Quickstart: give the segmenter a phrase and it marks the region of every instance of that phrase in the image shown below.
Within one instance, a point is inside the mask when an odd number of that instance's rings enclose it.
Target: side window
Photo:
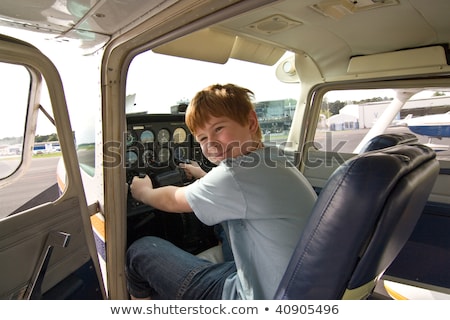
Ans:
[[[56,200],[59,196],[56,173],[57,166],[61,159],[61,152],[55,127],[41,110],[38,115],[35,139],[32,152],[32,160],[20,178],[2,187],[0,193],[0,219],[23,211],[47,202]],[[30,92],[30,75],[24,66],[0,64],[0,98],[1,104],[0,115],[0,141],[1,146],[0,161],[0,178],[5,179],[16,171],[22,163],[23,143],[27,114],[27,109]],[[42,90],[42,101],[48,100],[48,91],[44,83]],[[51,118],[51,108],[48,104],[45,108]]]
[[[402,93],[400,100],[397,96],[396,90],[390,89],[350,90],[338,90],[326,92],[322,100],[321,109],[314,140],[315,147],[319,150],[330,152],[345,153],[358,153],[369,138],[385,133],[408,133],[416,135],[420,143],[426,144],[435,150],[439,159],[444,160],[450,160],[450,134],[449,130],[450,118],[450,96],[442,88],[434,90],[406,90],[402,89],[397,92],[414,92],[407,97]]]
[[[25,67],[18,65],[14,65],[0,62],[0,156],[0,179],[4,179],[14,173],[22,161],[22,152],[25,127],[26,114],[30,87],[30,75]]]

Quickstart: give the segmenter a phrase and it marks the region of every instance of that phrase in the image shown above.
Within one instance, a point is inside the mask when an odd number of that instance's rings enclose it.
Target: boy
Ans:
[[[155,208],[169,212],[194,212],[201,221],[208,225],[222,224],[233,253],[234,261],[213,263],[192,255],[159,238],[147,237],[138,240],[127,250],[127,276],[129,292],[132,298],[189,299],[272,299],[317,196],[304,176],[283,157],[276,148],[263,146],[261,132],[251,99],[254,95],[250,90],[232,84],[222,85],[217,84],[208,87],[196,94],[186,111],[186,124],[200,144],[204,155],[217,166],[201,178],[186,187],[170,186],[154,189],[148,176],[144,178],[134,178],[130,188],[134,198]]]

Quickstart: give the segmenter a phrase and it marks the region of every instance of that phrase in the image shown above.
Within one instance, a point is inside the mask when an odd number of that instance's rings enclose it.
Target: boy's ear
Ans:
[[[252,133],[257,133],[255,132],[259,129],[259,125],[256,113],[254,110],[252,110],[249,115],[249,128]]]

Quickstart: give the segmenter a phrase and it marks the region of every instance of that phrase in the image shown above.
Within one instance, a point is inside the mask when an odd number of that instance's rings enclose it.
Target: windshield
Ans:
[[[170,56],[154,53],[149,51],[137,56],[130,65],[127,81],[127,105],[126,110],[127,114],[138,113],[176,113],[180,111],[179,106],[187,105],[192,97],[200,90],[212,84],[221,84],[232,83],[250,89],[255,95],[255,105],[263,133],[267,135],[283,136],[285,141],[300,91],[298,83],[282,83],[276,77],[275,73],[276,65],[270,66],[231,59],[225,64],[220,64]]]

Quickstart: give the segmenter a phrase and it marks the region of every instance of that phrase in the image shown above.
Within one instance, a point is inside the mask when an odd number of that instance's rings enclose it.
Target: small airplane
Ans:
[[[436,144],[432,143],[432,139],[435,138],[441,139],[450,137],[450,111],[442,114],[429,115],[418,117],[413,118],[412,114],[408,114],[408,115],[405,119],[401,120],[402,124],[406,125],[412,132],[419,135],[428,136],[428,141],[427,145],[436,151],[445,151],[449,149],[449,145],[441,144]]]

